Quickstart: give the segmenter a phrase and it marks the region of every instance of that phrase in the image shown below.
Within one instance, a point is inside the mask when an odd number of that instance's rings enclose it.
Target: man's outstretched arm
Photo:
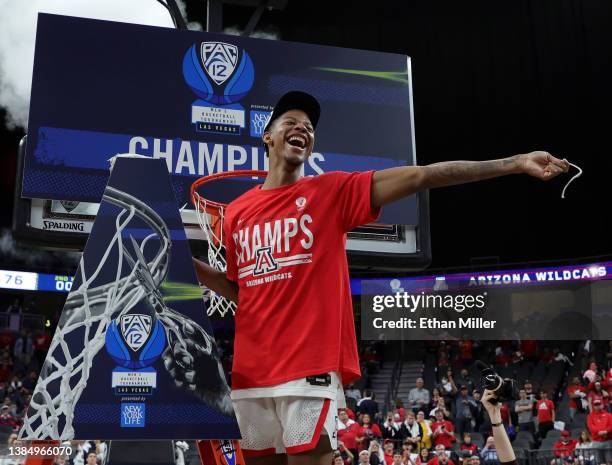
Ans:
[[[426,189],[456,185],[488,179],[513,174],[524,173],[545,181],[553,178],[560,174],[568,171],[569,163],[565,160],[561,160],[544,151],[537,151],[526,154],[517,155],[502,159],[483,161],[453,161],[437,163],[425,166],[413,166],[399,167],[376,171],[373,176],[372,183],[372,207],[379,207]]]
[[[223,297],[238,304],[238,284],[228,279],[225,272],[220,271],[201,261],[195,258],[193,258],[196,274],[199,282]]]

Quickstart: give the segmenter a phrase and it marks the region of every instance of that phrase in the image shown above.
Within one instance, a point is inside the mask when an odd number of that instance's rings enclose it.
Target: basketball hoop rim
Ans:
[[[267,176],[268,172],[263,170],[234,170],[236,171],[222,172],[213,174],[202,177],[197,180],[191,185],[190,194],[191,200],[195,207],[201,211],[204,210],[212,214],[219,214],[214,211],[224,210],[228,204],[226,203],[206,199],[200,195],[197,191],[204,184],[217,181],[224,179],[238,177],[263,177]]]

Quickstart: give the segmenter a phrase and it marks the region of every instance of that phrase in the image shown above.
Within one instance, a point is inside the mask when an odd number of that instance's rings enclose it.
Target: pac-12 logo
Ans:
[[[166,345],[166,336],[164,328],[160,321],[154,320],[150,315],[142,314],[132,314],[128,313],[111,322],[106,334],[106,348],[108,353],[118,365],[131,369],[141,369],[151,365],[159,358]]]
[[[197,44],[193,44],[187,51],[183,59],[183,74],[185,81],[191,90],[199,99],[192,103],[191,121],[195,126],[197,131],[211,132],[229,134],[240,134],[241,129],[245,128],[245,112],[243,108],[238,102],[247,95],[253,85],[255,76],[253,63],[247,52],[232,44],[214,41],[208,41]]]

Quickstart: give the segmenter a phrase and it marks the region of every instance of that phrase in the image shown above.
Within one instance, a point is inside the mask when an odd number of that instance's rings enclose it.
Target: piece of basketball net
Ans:
[[[191,188],[191,198],[196,210],[199,224],[204,233],[205,238],[208,243],[207,252],[208,264],[219,271],[227,272],[227,265],[223,240],[223,223],[227,204],[221,202],[208,199],[198,193],[198,189],[205,184],[229,178],[243,178],[266,177],[268,172],[260,170],[239,170],[230,172],[224,172],[203,177],[194,182]],[[235,313],[235,304],[209,289],[205,289],[208,299],[208,307],[207,312],[209,316],[218,313],[223,316],[229,312]]]

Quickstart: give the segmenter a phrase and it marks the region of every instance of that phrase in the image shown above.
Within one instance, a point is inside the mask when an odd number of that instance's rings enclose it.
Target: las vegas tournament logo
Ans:
[[[160,321],[156,319],[154,315],[135,313],[127,313],[112,321],[106,334],[105,341],[106,351],[117,365],[112,371],[111,386],[116,396],[121,397],[121,404],[120,427],[145,427],[145,417],[146,405],[144,401],[138,402],[133,402],[134,396],[151,396],[157,385],[157,373],[153,365],[160,357],[166,346],[167,340],[164,328]]]
[[[191,122],[197,131],[239,135],[245,127],[245,110],[238,102],[247,95],[253,85],[255,76],[253,62],[246,51],[232,44],[214,41],[193,44],[187,51],[183,60],[183,74],[185,81],[191,90],[198,98],[192,103],[191,112]]]

